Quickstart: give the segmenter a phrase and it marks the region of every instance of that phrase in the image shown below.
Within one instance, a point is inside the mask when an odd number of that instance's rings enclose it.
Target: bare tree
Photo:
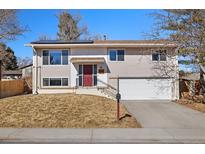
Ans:
[[[27,57],[23,58],[22,57],[18,57],[17,60],[18,66],[21,67],[31,64],[33,63],[31,62],[33,62],[31,58]]]
[[[84,39],[82,40],[102,40],[102,35],[98,34],[93,34],[93,35],[89,33],[85,33],[87,34],[84,34],[82,38]]]
[[[39,41],[46,40],[51,40],[53,39],[49,36],[45,34],[41,34],[41,36],[40,34],[37,40]]]
[[[57,34],[58,39],[61,40],[78,40],[82,35],[87,33],[87,26],[79,26],[79,22],[81,21],[81,16],[79,14],[74,16],[73,16],[67,11],[62,11],[58,16],[59,22],[58,26],[59,30]]]
[[[11,40],[15,40],[17,37],[18,36],[23,34],[27,29],[27,27],[22,27],[19,22],[17,18],[17,11],[15,10],[11,10],[5,9],[7,10],[0,9],[0,43]],[[1,44],[0,47],[0,80],[1,78],[1,74],[2,64],[4,64],[5,58],[9,56],[8,53],[6,53],[4,48],[5,46]]]
[[[152,54],[158,54],[159,58],[159,60],[154,63],[153,68],[155,71],[154,70],[154,75],[159,76],[165,77],[178,78],[179,71],[178,67],[178,63],[176,61],[177,57],[177,53],[176,48],[171,48],[161,47],[158,48],[154,50],[156,51],[152,51]],[[161,57],[166,57],[165,60],[160,61]]]
[[[192,10],[188,9],[182,10],[178,10],[174,9],[176,10],[166,10],[158,11],[152,15],[155,19],[156,23],[154,24],[155,26],[150,36],[155,39],[160,39],[165,38],[171,41],[176,43],[178,46],[178,52],[176,52],[176,56],[173,55],[173,57],[184,54],[189,55],[195,55],[196,59],[194,62],[200,66],[203,67],[205,64],[205,58],[204,60],[205,54],[205,10]],[[201,93],[202,94],[204,93],[205,89],[205,84],[203,76],[201,75],[200,83]],[[172,65],[164,63],[160,63],[161,66],[159,67],[162,71],[162,68],[168,68]],[[173,70],[171,68],[169,72]]]
[[[19,22],[17,18],[17,11],[15,10],[0,10],[0,42],[10,40],[15,40],[17,36],[22,35],[27,29],[26,27],[22,27]]]

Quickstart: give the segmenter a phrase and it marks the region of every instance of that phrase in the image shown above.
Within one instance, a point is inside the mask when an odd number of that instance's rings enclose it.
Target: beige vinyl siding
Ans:
[[[77,74],[78,64],[74,64],[70,63],[70,59],[73,57],[104,57],[106,62],[105,64],[99,64],[98,67],[102,66],[105,70],[105,74],[103,75],[99,75],[99,78],[102,78],[103,81],[107,81],[110,85],[115,86],[116,86],[116,79],[112,79],[110,78],[119,76],[134,77],[148,77],[156,75],[154,74],[156,70],[154,67],[155,62],[152,61],[152,52],[158,49],[153,47],[151,48],[142,47],[134,48],[135,47],[128,48],[114,48],[117,49],[123,49],[125,50],[125,54],[124,61],[110,61],[109,59],[108,50],[111,48],[98,47],[100,48],[93,48],[85,47],[87,48],[74,47],[70,49],[66,48],[61,48],[60,46],[60,49],[64,49],[70,50],[69,63],[68,65],[42,65],[42,49],[37,49],[38,63],[38,78],[37,85],[38,89],[41,89],[42,85],[42,80],[43,78],[52,77],[57,77],[61,78],[68,77],[68,84],[70,87],[74,87],[75,85]],[[171,53],[175,51],[175,48],[169,48],[168,53]],[[52,49],[59,49],[59,47],[52,47]],[[34,67],[36,63],[35,59],[35,55],[34,57]],[[168,57],[166,62],[169,62],[170,60]],[[35,79],[35,72],[36,74],[35,70],[33,73]],[[50,48],[45,48],[48,49]],[[35,67],[34,70],[36,69]]]
[[[68,65],[43,65],[43,60],[42,62],[43,58],[42,55],[43,49],[39,49],[37,50],[38,60],[38,85],[39,89],[43,88],[43,78],[68,78],[68,86],[70,86],[70,64],[68,61]],[[58,49],[61,50],[70,50],[68,49]],[[64,87],[58,87],[61,88],[66,88]],[[47,50],[46,48],[45,50]]]
[[[71,51],[71,55],[74,57],[86,57],[84,56],[89,57],[102,57],[107,56],[107,48],[92,48],[86,47],[88,48],[72,48]]]
[[[154,68],[154,67],[156,63],[152,61],[152,52],[156,50],[158,50],[154,48],[120,48],[118,49],[123,49],[125,50],[125,54],[124,61],[110,61],[109,59],[109,55],[108,56],[108,63],[107,61],[108,68],[110,71],[108,74],[108,78],[109,84],[110,84],[116,87],[117,81],[116,79],[113,79],[113,77],[121,76],[122,77],[147,77],[156,76],[156,68]],[[170,54],[173,53],[175,49],[170,49],[166,51]],[[168,57],[166,63],[170,61],[170,60]],[[108,53],[109,53],[109,49],[108,48]]]

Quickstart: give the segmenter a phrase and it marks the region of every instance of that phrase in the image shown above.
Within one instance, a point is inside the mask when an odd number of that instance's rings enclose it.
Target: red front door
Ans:
[[[92,69],[92,65],[83,65],[83,86],[92,86],[92,72],[93,74]]]

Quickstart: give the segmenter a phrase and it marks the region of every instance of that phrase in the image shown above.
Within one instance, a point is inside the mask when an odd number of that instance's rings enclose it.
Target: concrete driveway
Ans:
[[[151,101],[126,101],[122,102],[124,103],[127,109],[141,124],[143,128],[176,128],[197,129],[201,129],[205,128],[205,114],[198,111],[193,110],[184,106],[177,104],[173,102],[152,101]]]

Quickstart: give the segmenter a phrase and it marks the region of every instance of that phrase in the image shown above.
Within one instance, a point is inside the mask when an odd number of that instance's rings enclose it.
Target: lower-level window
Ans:
[[[68,86],[68,78],[43,78],[43,86]]]
[[[50,78],[50,86],[61,86],[61,78]]]
[[[62,86],[68,86],[68,78],[62,78]]]

